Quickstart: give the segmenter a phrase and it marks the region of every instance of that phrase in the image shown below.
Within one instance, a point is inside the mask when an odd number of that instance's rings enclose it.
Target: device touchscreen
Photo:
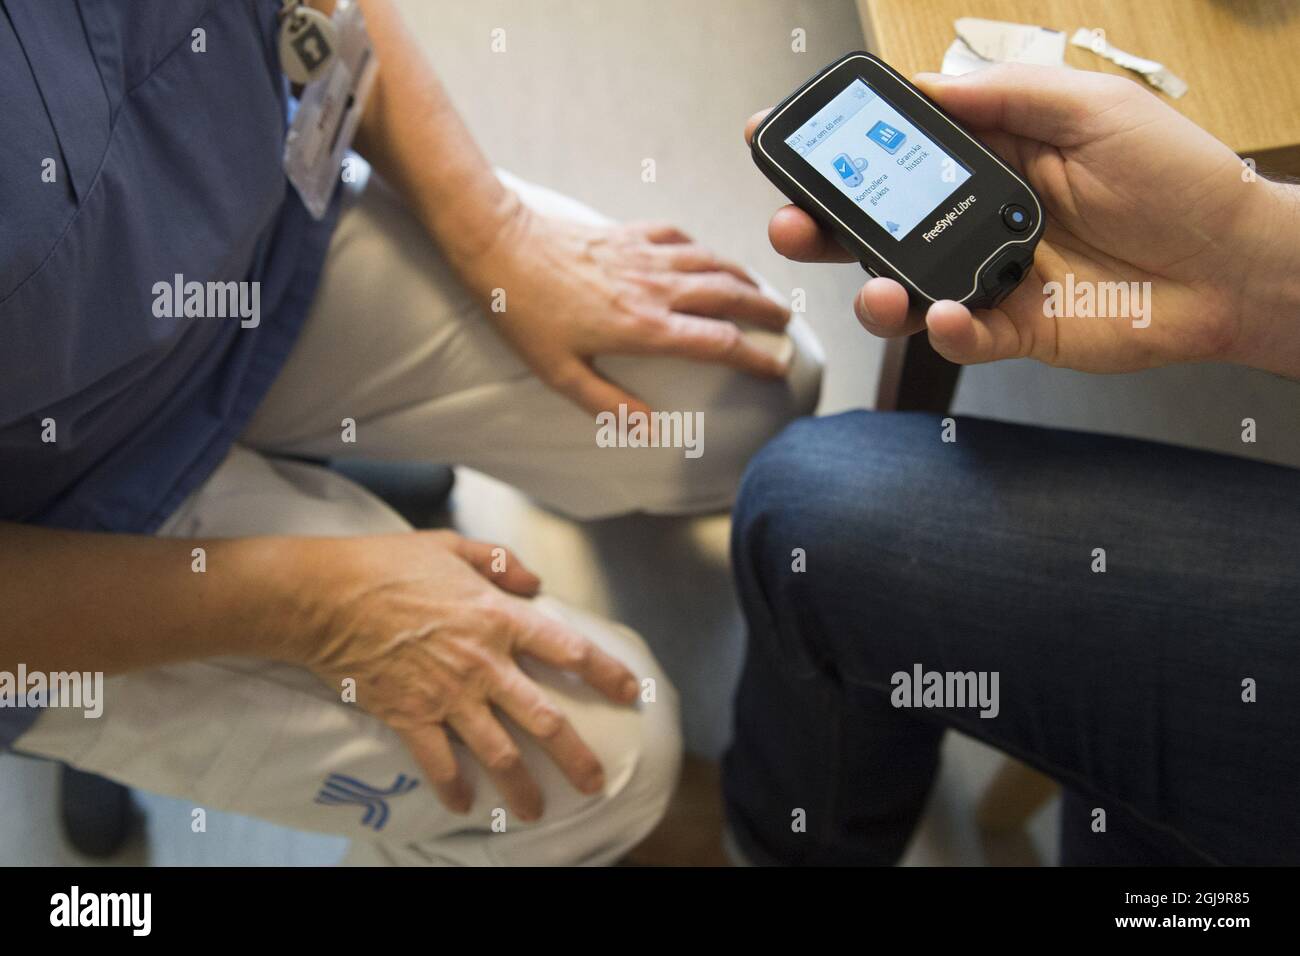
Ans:
[[[934,210],[946,201],[972,174],[861,79],[855,79],[786,140],[786,144],[819,173],[836,186],[896,240],[901,241]]]

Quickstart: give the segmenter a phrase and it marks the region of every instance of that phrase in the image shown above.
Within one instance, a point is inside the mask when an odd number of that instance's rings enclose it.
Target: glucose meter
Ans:
[[[883,61],[863,51],[846,55],[817,74],[768,113],[751,138],[751,150],[757,166],[793,202],[825,227],[874,276],[886,276],[901,282],[916,305],[949,298],[973,308],[991,307],[1015,288],[1030,270],[1045,218],[1039,197],[1021,176]]]

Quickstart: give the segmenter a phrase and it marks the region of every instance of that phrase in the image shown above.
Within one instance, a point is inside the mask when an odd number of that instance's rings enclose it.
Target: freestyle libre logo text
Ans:
[[[927,243],[938,237],[942,232],[955,223],[956,219],[976,202],[976,197],[972,194],[957,203],[948,213],[936,221],[933,228],[923,233],[923,237]]]

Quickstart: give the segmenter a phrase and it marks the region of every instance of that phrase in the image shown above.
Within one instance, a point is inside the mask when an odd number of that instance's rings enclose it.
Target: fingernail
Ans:
[[[605,781],[603,773],[598,771],[586,779],[583,784],[581,790],[585,795],[593,795],[603,790]]]
[[[630,701],[634,699],[637,695],[638,689],[638,684],[635,678],[628,678],[623,683],[620,689],[620,693],[623,698]]]
[[[855,310],[857,318],[862,325],[870,329],[874,329],[877,325],[873,316],[862,300],[861,295],[859,295]]]

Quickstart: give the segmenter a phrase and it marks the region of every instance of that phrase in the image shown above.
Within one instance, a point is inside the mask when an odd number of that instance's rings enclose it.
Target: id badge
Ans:
[[[344,157],[350,147],[378,70],[378,64],[359,5],[353,0],[338,0],[331,22],[333,27],[333,48],[318,75],[304,87],[285,141],[284,166],[287,176],[312,216],[318,220],[324,217],[339,181]]]

